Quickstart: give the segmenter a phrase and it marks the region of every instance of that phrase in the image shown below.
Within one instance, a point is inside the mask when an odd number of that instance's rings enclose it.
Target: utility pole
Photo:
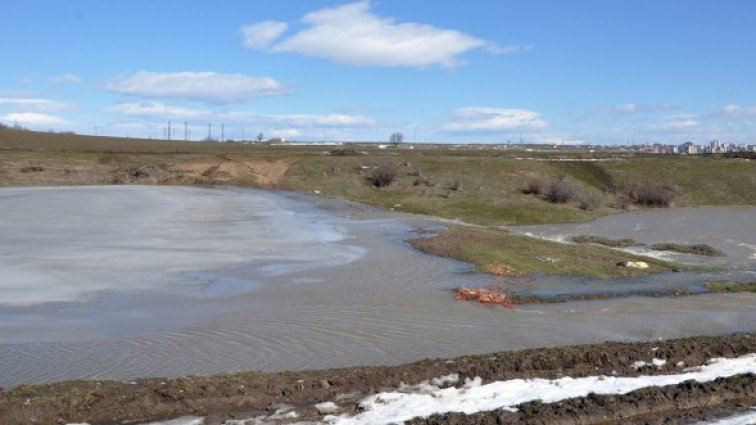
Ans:
[[[184,123],[185,142],[186,140],[187,142],[189,138],[188,133],[188,124],[186,120]]]
[[[168,136],[168,140],[171,140],[172,136],[171,125],[171,121],[168,121],[168,131],[167,129]]]
[[[208,141],[212,140],[212,134],[211,127],[211,123],[208,123],[208,135],[207,137]]]
[[[221,134],[221,140],[220,140],[222,144],[224,141],[224,123],[222,123],[221,126],[222,133]]]

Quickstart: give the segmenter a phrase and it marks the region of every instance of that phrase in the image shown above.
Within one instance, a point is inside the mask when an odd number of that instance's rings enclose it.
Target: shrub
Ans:
[[[393,165],[389,163],[383,163],[373,169],[368,177],[370,184],[378,188],[387,186],[391,184],[398,175],[397,168]]]
[[[548,182],[545,195],[547,200],[553,203],[565,203],[576,197],[577,191],[574,186],[565,179],[564,176],[552,177]]]
[[[677,187],[673,185],[653,182],[646,182],[642,183],[636,183],[632,185],[628,195],[635,203],[647,206],[664,207],[669,207],[673,205],[673,202],[679,191]]]
[[[536,195],[540,195],[544,193],[546,185],[544,179],[540,176],[534,174],[529,176],[526,182],[527,187],[525,191],[527,193]]]
[[[330,151],[330,154],[336,156],[353,156],[358,155],[358,153],[354,148],[348,147],[344,147],[340,148],[337,148]]]
[[[584,191],[579,194],[578,197],[579,208],[583,210],[589,211],[593,211],[597,209],[602,205],[603,201],[601,196],[596,193],[592,191]]]

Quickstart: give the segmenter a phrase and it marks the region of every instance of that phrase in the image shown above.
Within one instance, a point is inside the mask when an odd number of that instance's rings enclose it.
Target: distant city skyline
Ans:
[[[516,2],[488,1],[450,2],[283,0],[279,2],[232,1],[218,2],[182,1],[9,0],[4,3],[0,38],[6,42],[0,76],[0,123],[44,131],[50,130],[114,136],[165,138],[170,121],[174,140],[207,138],[210,124],[214,137],[234,140],[278,137],[291,140],[386,141],[393,132],[403,132],[406,142],[457,143],[637,144],[681,144],[689,140],[705,146],[714,138],[728,144],[756,144],[756,57],[754,53],[756,1],[671,0],[662,2],[550,1]]]

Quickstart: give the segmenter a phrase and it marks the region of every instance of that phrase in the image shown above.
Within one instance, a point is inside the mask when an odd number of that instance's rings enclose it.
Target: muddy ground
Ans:
[[[451,359],[431,359],[393,367],[356,367],[327,370],[265,374],[249,372],[206,377],[187,377],[175,379],[150,378],[126,382],[112,381],[72,381],[50,384],[18,387],[0,394],[0,424],[7,425],[87,422],[91,425],[133,423],[173,418],[186,415],[207,417],[207,423],[221,423],[227,419],[269,415],[283,405],[294,406],[301,420],[321,418],[313,404],[326,401],[337,401],[345,413],[356,412],[358,400],[369,394],[398,387],[401,383],[412,384],[456,372],[461,378],[481,376],[485,382],[517,378],[604,375],[628,376],[677,373],[685,367],[700,365],[712,357],[733,357],[756,352],[756,333],[719,337],[700,337],[639,343],[607,343],[505,352]],[[490,412],[464,417],[455,414],[415,421],[415,423],[631,423],[635,421],[654,423],[667,419],[712,416],[756,404],[756,378],[751,374],[704,384],[688,382],[675,386],[640,390],[623,396],[593,396],[547,405],[528,403],[517,413]],[[649,361],[651,357],[668,360],[662,368],[646,367],[637,370],[631,365],[638,360]]]
[[[245,187],[268,188],[278,187],[283,177],[291,165],[296,162],[297,158],[268,158],[262,159],[247,155],[233,154],[207,155],[187,155],[135,157],[105,153],[94,157],[71,158],[65,157],[43,157],[0,161],[1,186],[127,184],[202,185],[236,185]]]

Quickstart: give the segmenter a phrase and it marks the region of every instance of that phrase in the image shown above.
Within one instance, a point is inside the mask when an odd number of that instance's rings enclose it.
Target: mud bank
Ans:
[[[552,296],[541,296],[526,294],[524,295],[512,294],[507,297],[515,304],[542,304],[559,303],[575,301],[590,301],[632,297],[639,297],[660,298],[667,297],[671,298],[678,297],[702,295],[716,293],[725,293],[740,292],[747,293],[756,291],[756,282],[749,283],[713,284],[704,285],[705,290],[694,291],[683,289],[661,290],[639,290],[622,292],[604,293],[564,294]]]
[[[137,423],[175,418],[186,415],[205,417],[208,424],[221,423],[228,419],[270,415],[284,405],[292,406],[298,414],[298,420],[316,420],[322,418],[313,405],[327,401],[338,401],[343,413],[357,412],[357,401],[370,394],[455,373],[464,378],[480,377],[485,381],[538,377],[552,379],[566,376],[577,377],[599,375],[639,376],[677,373],[687,366],[701,365],[715,357],[735,357],[756,351],[756,334],[742,334],[722,337],[700,337],[639,343],[608,343],[506,352],[452,359],[433,359],[392,367],[358,367],[313,371],[266,374],[252,372],[204,377],[187,377],[176,379],[151,378],[125,382],[113,381],[69,381],[46,385],[22,386],[0,394],[0,425],[68,423],[88,423],[92,425],[120,424],[126,421]],[[524,423],[556,423],[549,418],[562,418],[570,423],[585,417],[585,423],[594,423],[599,411],[606,410],[617,418],[597,423],[609,423],[627,419],[632,406],[641,406],[638,412],[649,417],[681,415],[702,408],[707,411],[722,406],[734,408],[756,402],[753,375],[745,375],[701,384],[688,382],[675,386],[642,390],[622,396],[574,399],[546,407],[524,406],[519,413]],[[479,418],[433,418],[418,423],[496,423],[497,417],[481,413]],[[648,361],[652,358],[667,360],[662,366],[638,366],[637,361]]]

